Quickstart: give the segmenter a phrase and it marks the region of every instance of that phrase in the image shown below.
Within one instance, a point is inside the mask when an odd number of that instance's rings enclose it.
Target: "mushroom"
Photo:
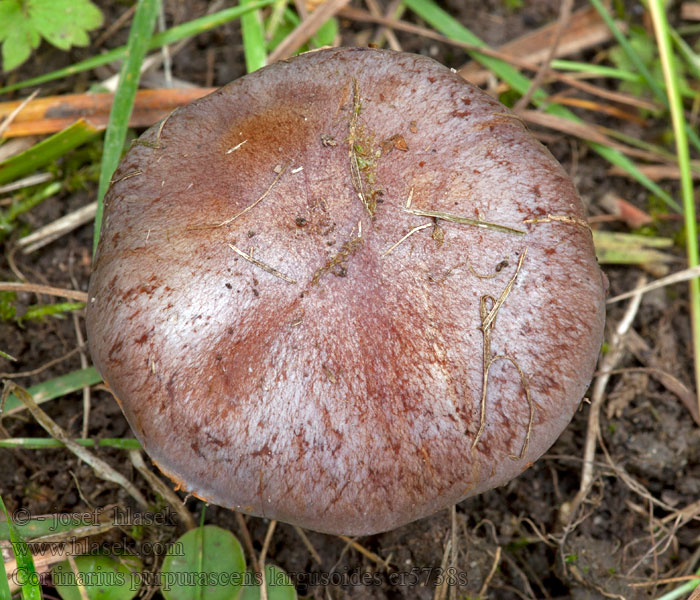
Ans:
[[[549,448],[569,422],[589,384],[603,338],[604,286],[580,199],[564,170],[505,107],[433,60],[422,56],[373,49],[340,48],[310,52],[256,71],[179,110],[143,134],[124,157],[106,197],[103,226],[89,290],[87,325],[93,361],[114,393],[138,439],[159,468],[183,488],[214,504],[328,533],[370,534],[395,528],[513,479]]]

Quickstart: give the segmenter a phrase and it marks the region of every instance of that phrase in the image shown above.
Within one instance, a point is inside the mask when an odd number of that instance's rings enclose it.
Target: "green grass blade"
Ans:
[[[22,600],[42,600],[42,594],[32,555],[26,543],[14,525],[3,501],[0,496],[0,508],[4,514],[8,527],[9,537],[16,560],[18,569],[17,574],[18,580],[21,586]]]
[[[14,229],[14,223],[18,216],[30,210],[41,203],[45,200],[57,194],[61,191],[62,187],[61,183],[55,182],[51,182],[41,186],[33,194],[18,202],[14,202],[7,211],[0,211],[0,242]]]
[[[174,27],[166,31],[152,36],[148,46],[148,50],[154,50],[179,41],[183,39],[203,33],[238,18],[244,14],[271,4],[275,0],[259,0],[252,4],[225,9],[213,14],[202,17]],[[127,52],[127,46],[121,46],[95,57],[76,63],[72,66],[1,88],[0,94],[28,87],[63,78],[102,66],[124,58]]]
[[[0,439],[0,448],[6,448],[31,450],[35,450],[61,448],[65,446],[61,441],[51,438],[46,438],[37,437],[33,438],[12,438]],[[138,450],[143,448],[137,439],[130,438],[105,438],[101,439],[80,438],[71,440],[80,445],[86,447],[108,447],[126,450]]]
[[[11,594],[8,581],[7,574],[4,564],[4,561],[0,561],[0,600],[11,600]]]
[[[99,531],[99,526],[95,526],[96,515],[66,514],[56,514],[32,516],[29,510],[21,508],[13,513],[13,524],[24,540],[30,540],[42,537],[56,535],[69,531],[74,531],[79,528],[84,530],[80,533],[90,535],[84,529],[92,527]],[[9,539],[9,526],[7,522],[0,520],[0,540]]]
[[[260,9],[255,9],[241,16],[241,26],[244,51],[247,72],[250,73],[266,65],[267,59],[265,36]],[[240,6],[248,6],[254,4],[254,0],[240,0]]]
[[[17,359],[9,354],[1,350],[0,351],[0,358],[3,358],[13,362],[17,362]]]
[[[700,569],[696,569],[695,574],[699,578],[695,578],[681,585],[674,590],[662,596],[658,596],[656,600],[690,600],[691,596],[689,596],[700,584]]]
[[[674,44],[678,47],[679,51],[683,56],[688,67],[695,78],[700,79],[700,57],[684,39],[679,35],[677,31],[670,27],[669,28],[669,32],[673,40]]]
[[[629,82],[639,83],[644,81],[642,77],[636,73],[622,69],[605,65],[600,65],[562,59],[554,59],[550,64],[551,68],[563,71],[567,71],[581,73],[589,73],[600,77],[616,79]]]
[[[100,132],[84,121],[80,120],[62,131],[40,142],[23,152],[0,163],[0,185],[30,173],[62,156],[71,150],[95,137]]]
[[[686,246],[689,268],[695,267],[700,264],[692,174],[690,167],[690,154],[686,132],[688,125],[685,119],[684,110],[680,93],[665,7],[661,0],[650,0],[649,6],[657,39],[657,43],[667,89],[672,122],[676,144],[676,149],[681,176],[681,189],[685,222]],[[700,408],[700,277],[690,280],[690,292],[691,322],[694,353],[696,392]]]
[[[433,27],[451,39],[479,46],[487,47],[485,43],[438,6],[431,0],[404,0],[404,4]],[[667,192],[640,171],[633,162],[617,150],[592,142],[588,142],[591,147],[608,161],[624,170],[633,178],[678,212],[680,207]],[[481,54],[477,51],[469,51],[470,55],[503,80],[512,88],[521,94],[525,94],[530,87],[530,80],[511,65],[501,60]],[[546,112],[563,117],[575,122],[583,122],[574,113],[562,106],[548,102],[548,95],[541,89],[537,89],[532,98],[534,103],[538,105],[547,104]]]
[[[37,404],[60,397],[72,392],[82,389],[83,387],[97,384],[101,382],[102,378],[94,367],[84,369],[72,372],[38,384],[27,389],[27,391],[33,398]],[[22,410],[26,407],[14,394],[10,394],[5,404],[3,415],[11,414]]]
[[[644,80],[656,98],[666,106],[669,106],[669,100],[663,88],[648,69],[629,42],[624,34],[619,28],[614,20],[600,0],[589,0],[608,27],[618,43]],[[690,138],[697,149],[700,150],[700,136],[686,123],[684,123],[685,134]]]
[[[140,69],[147,50],[159,8],[159,0],[139,0],[131,28],[127,45],[127,56],[122,66],[106,132],[98,187],[97,208],[93,245],[93,255],[96,250],[99,239],[103,208],[103,200],[113,175],[120,161],[132,108],[140,77]]]

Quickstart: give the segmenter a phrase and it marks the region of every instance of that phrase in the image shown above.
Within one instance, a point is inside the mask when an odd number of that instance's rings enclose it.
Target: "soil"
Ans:
[[[446,575],[456,583],[444,590],[450,598],[648,598],[661,594],[660,579],[691,574],[700,561],[700,509],[690,510],[682,521],[677,511],[696,502],[700,496],[700,431],[679,398],[646,371],[633,369],[611,377],[602,411],[593,485],[576,514],[567,514],[580,485],[584,441],[587,436],[589,405],[584,401],[570,426],[543,458],[511,483],[395,531],[357,540],[369,556],[337,537],[305,532],[322,562],[317,563],[293,527],[279,523],[267,553],[268,559],[294,576],[300,596],[316,598],[440,598],[436,585]],[[99,479],[89,467],[64,450],[4,450],[0,450],[0,493],[10,511],[23,508],[34,514],[78,513],[109,506],[136,507],[123,489]],[[0,267],[0,281],[17,280],[11,264],[30,281],[86,291],[90,274],[91,224],[30,255],[23,255],[14,245],[18,236],[47,223],[96,199],[96,179],[85,170],[76,170],[66,158],[55,166],[60,177],[74,176],[76,183],[19,218],[20,225],[4,244]],[[75,322],[70,316],[18,323],[0,321],[0,349],[19,359],[13,363],[0,358],[0,378],[11,377],[24,388],[81,368]],[[693,390],[692,357],[686,287],[681,285],[646,295],[632,327],[650,349],[644,363],[627,351],[617,365],[618,369],[654,365]],[[494,47],[556,19],[560,4],[552,0],[524,0],[520,8],[507,8],[518,2],[447,0],[440,4]],[[233,23],[191,40],[173,59],[173,75],[199,85],[221,85],[245,73],[238,23]],[[647,191],[625,178],[609,176],[607,164],[579,140],[548,134],[548,147],[573,177],[592,216],[604,213],[599,200],[609,191],[646,210]],[[93,388],[89,435],[96,438],[131,437],[130,430],[111,394]],[[70,64],[93,53],[91,48],[62,53],[44,44],[36,54],[6,81],[19,80]],[[80,437],[83,415],[82,395],[77,392],[42,405],[48,414],[73,437]],[[413,35],[397,34],[404,50],[427,54],[456,69],[469,60],[464,51]],[[205,13],[208,3],[200,0],[166,0],[167,23],[178,24]],[[24,413],[1,421],[3,437],[45,437],[45,431]],[[149,530],[139,542],[114,529],[98,541],[106,543],[127,542],[138,550],[145,539],[172,540],[185,530],[181,526]],[[129,465],[122,450],[100,449],[95,452],[153,498],[145,480]],[[607,268],[611,296],[631,289],[643,271],[622,266]],[[239,521],[227,510],[209,505],[204,520],[243,536]],[[85,91],[89,78],[84,74],[43,86],[42,95]],[[351,45],[370,38],[374,28],[341,19],[342,44]],[[245,519],[256,553],[261,550],[269,522],[251,517]],[[666,127],[664,120],[649,126],[628,128],[626,132],[648,140]],[[130,4],[100,1],[109,23],[114,21]],[[56,298],[21,295],[17,298],[19,315],[31,304],[57,302]],[[609,329],[620,322],[626,303],[609,305]],[[125,43],[128,31],[122,27],[103,44],[107,49]],[[658,225],[659,234],[675,236],[681,223],[666,219]],[[189,496],[185,504],[198,520],[203,504]],[[156,569],[163,557],[143,556],[147,568]],[[575,59],[588,60],[602,50],[593,48]],[[598,124],[620,126],[596,113]],[[676,195],[676,182],[663,182],[666,189]],[[102,68],[96,75],[105,78],[114,69]],[[679,267],[683,261],[683,250],[676,247]],[[76,323],[86,337],[81,314]],[[369,557],[377,555],[388,567]],[[90,147],[99,154],[99,142]],[[41,368],[37,374],[20,374]]]

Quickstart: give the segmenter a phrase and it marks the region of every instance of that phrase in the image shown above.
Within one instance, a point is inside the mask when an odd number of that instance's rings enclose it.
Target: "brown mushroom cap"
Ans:
[[[103,229],[89,292],[87,323],[92,355],[146,451],[166,473],[196,495],[223,506],[330,533],[367,534],[394,528],[511,480],[548,449],[569,422],[589,384],[603,336],[604,288],[579,197],[563,169],[506,108],[433,60],[421,56],[368,49],[341,48],[308,53],[250,74],[176,112],[142,136],[122,161],[106,199]]]

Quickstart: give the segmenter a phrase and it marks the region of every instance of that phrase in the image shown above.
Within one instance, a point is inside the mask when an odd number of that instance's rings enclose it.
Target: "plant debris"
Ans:
[[[410,208],[406,207],[405,211],[418,216],[431,217],[444,220],[455,223],[483,228],[510,234],[524,235],[527,233],[521,230],[495,223],[452,214],[435,210]]]
[[[317,285],[322,277],[327,273],[331,273],[342,278],[347,275],[347,259],[361,247],[362,241],[361,232],[359,236],[344,243],[339,251],[332,257],[328,261],[325,265],[314,272],[311,283],[313,285]]]
[[[376,163],[382,152],[375,148],[372,136],[366,133],[365,128],[359,121],[362,108],[359,88],[356,78],[352,82],[353,92],[353,100],[351,116],[348,131],[348,143],[351,177],[353,186],[360,199],[370,215],[374,217],[382,192],[375,186],[376,180]]]
[[[535,217],[526,219],[522,221],[525,224],[534,224],[556,222],[560,222],[568,224],[580,226],[590,231],[591,231],[590,225],[585,220],[575,217],[563,215],[555,215],[549,214],[544,217]]]
[[[297,284],[296,280],[288,276],[276,269],[242,251],[234,245],[229,244],[229,247],[240,256],[252,264],[277,277],[291,284]]]
[[[472,449],[477,445],[481,438],[486,424],[486,400],[490,367],[499,360],[505,360],[511,363],[518,371],[526,396],[529,407],[529,419],[525,439],[518,455],[508,455],[512,459],[522,459],[528,448],[534,416],[534,404],[531,397],[528,379],[515,359],[508,355],[493,355],[491,351],[491,334],[494,327],[497,314],[513,287],[527,253],[526,247],[519,257],[515,272],[509,281],[497,300],[489,295],[481,296],[480,303],[481,329],[483,336],[483,373],[482,390],[480,406],[480,426],[472,444]],[[490,302],[493,307],[488,308]]]
[[[420,225],[413,228],[398,241],[385,251],[382,255],[384,257],[391,253],[393,250],[409,237],[418,231],[425,229],[434,225],[431,223],[425,223],[427,224]]]

